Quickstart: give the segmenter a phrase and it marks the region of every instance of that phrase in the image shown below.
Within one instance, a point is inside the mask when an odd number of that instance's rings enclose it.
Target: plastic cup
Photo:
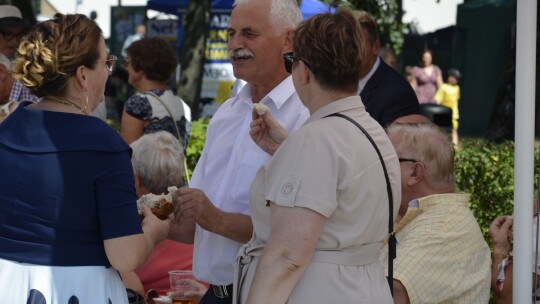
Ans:
[[[199,286],[194,277],[192,271],[182,270],[174,270],[169,272],[171,292],[170,296],[172,300],[172,304],[196,304],[198,300],[197,299],[197,295],[199,290]]]

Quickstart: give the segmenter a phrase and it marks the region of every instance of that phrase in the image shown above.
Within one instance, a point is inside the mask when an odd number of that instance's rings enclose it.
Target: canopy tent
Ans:
[[[147,3],[147,9],[151,9],[169,14],[180,15],[186,12],[190,0],[149,0]],[[317,0],[303,0],[300,8],[304,19],[306,19],[316,14],[335,11],[335,8],[331,7],[327,4]],[[212,12],[223,12],[232,10],[233,0],[212,0]]]

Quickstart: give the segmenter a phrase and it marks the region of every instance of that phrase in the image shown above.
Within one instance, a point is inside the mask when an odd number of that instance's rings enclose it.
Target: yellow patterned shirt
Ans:
[[[402,282],[407,291],[411,304],[420,303],[488,303],[490,290],[491,266],[490,250],[483,237],[479,226],[467,203],[470,195],[466,194],[451,193],[432,195],[418,199],[418,207],[409,206],[405,215],[400,219],[396,220],[395,229],[398,242],[397,249],[397,256],[394,262],[394,278]],[[380,260],[387,274],[387,257],[388,249],[386,245],[382,248]]]

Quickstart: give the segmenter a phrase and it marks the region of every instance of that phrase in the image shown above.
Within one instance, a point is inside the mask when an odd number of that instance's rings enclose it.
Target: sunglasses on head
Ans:
[[[301,60],[302,61],[303,61],[306,66],[311,69],[310,65],[304,60],[295,56],[293,52],[291,52],[283,54],[283,56],[285,68],[288,73],[292,73],[292,67],[294,63]]]

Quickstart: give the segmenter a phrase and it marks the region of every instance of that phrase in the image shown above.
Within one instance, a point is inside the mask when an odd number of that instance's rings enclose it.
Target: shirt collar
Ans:
[[[369,80],[375,72],[379,66],[380,64],[380,57],[377,56],[376,60],[374,64],[368,74],[360,80],[359,85],[359,92],[361,92]]]
[[[260,103],[266,104],[273,103],[279,110],[291,96],[296,93],[292,79],[292,76],[288,76],[279,84],[270,91],[266,96],[261,99]],[[246,83],[246,84],[234,98],[234,102],[243,101],[252,106],[251,85],[250,83]]]
[[[332,102],[324,106],[318,110],[309,117],[305,123],[306,124],[310,122],[324,117],[332,114],[346,111],[359,108],[365,108],[359,96],[357,94],[352,96],[346,97]]]

